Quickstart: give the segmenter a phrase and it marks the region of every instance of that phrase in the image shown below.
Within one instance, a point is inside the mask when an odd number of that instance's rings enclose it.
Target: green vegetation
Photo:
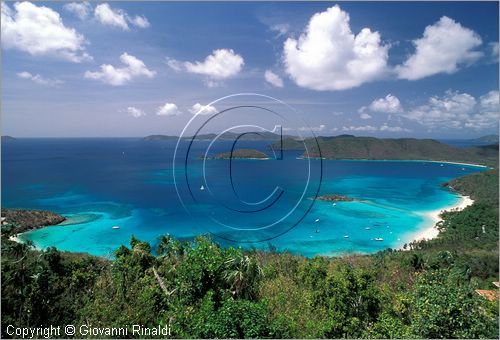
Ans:
[[[355,255],[338,258],[317,257],[310,259],[286,253],[252,251],[230,248],[223,249],[205,236],[187,243],[165,235],[159,239],[154,253],[150,244],[133,238],[129,247],[118,248],[112,261],[81,254],[62,253],[53,248],[43,251],[33,250],[29,244],[17,244],[2,236],[2,337],[6,337],[6,325],[27,326],[81,324],[108,327],[141,324],[145,326],[171,325],[173,338],[252,338],[257,337],[292,338],[498,338],[498,303],[488,301],[474,292],[478,288],[491,289],[491,281],[498,281],[498,170],[481,174],[467,176],[452,182],[453,188],[476,198],[475,204],[462,211],[445,213],[438,238],[405,245],[406,251],[386,250],[370,256]]]
[[[354,198],[348,196],[335,194],[328,194],[320,196],[319,196],[315,199],[318,200],[324,201],[339,202],[346,202],[361,201],[360,199]]]
[[[1,216],[11,223],[6,226],[2,225],[2,234],[8,236],[24,232],[28,230],[39,228],[46,226],[55,225],[63,222],[66,218],[58,214],[48,211],[42,211],[19,209],[7,209],[3,208],[1,212]]]
[[[458,148],[447,145],[431,139],[413,139],[409,138],[397,139],[382,139],[371,137],[356,137],[347,135],[332,137],[319,137],[315,139],[306,139],[304,142],[308,150],[308,156],[312,158],[322,157],[328,159],[357,159],[380,160],[429,160],[462,162],[497,166],[498,162],[498,145],[481,147],[467,148]],[[283,139],[283,149],[287,149],[304,150],[303,142],[292,139]],[[273,144],[273,147],[278,147],[278,144]],[[319,153],[318,143],[321,151]]]
[[[489,204],[498,207],[499,191],[498,180],[499,172],[498,168],[486,172],[482,172],[463,177],[458,178],[444,184],[451,189],[461,193],[464,195],[469,196],[476,201]]]
[[[234,152],[226,152],[220,153],[212,157],[207,158],[209,159],[269,159],[269,157],[266,153],[253,149],[236,149],[232,151]]]

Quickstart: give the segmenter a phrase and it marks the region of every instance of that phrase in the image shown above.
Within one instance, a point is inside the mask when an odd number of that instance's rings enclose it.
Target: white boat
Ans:
[[[320,219],[318,217],[315,221],[316,223],[320,221]]]
[[[120,229],[120,227],[118,226],[113,226],[112,229]]]
[[[202,184],[200,188],[201,191],[205,190],[204,186]]]
[[[336,206],[336,203],[333,203],[332,206]]]
[[[371,228],[370,227],[366,227],[365,230],[370,230]]]
[[[349,235],[344,235],[344,238],[349,238]]]
[[[373,239],[376,241],[383,241],[383,238],[378,237]]]

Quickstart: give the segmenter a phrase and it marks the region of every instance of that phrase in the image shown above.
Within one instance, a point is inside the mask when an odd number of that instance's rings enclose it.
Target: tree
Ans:
[[[495,338],[498,333],[498,315],[488,315],[484,302],[474,291],[468,281],[457,282],[451,268],[426,271],[418,275],[418,280],[413,295],[413,313],[412,332],[416,337],[433,338]]]

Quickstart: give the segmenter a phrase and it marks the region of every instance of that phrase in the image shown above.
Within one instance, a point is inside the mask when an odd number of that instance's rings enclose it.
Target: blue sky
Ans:
[[[317,135],[351,134],[390,137],[468,138],[498,132],[498,4],[494,2],[390,2],[372,3],[350,2],[204,3],[136,2],[80,3],[8,2],[2,9],[2,133],[20,137],[141,136],[152,134],[179,135],[187,122],[201,107],[223,96],[243,92],[254,92],[278,98],[295,108]],[[215,104],[202,112],[210,115],[225,107]]]

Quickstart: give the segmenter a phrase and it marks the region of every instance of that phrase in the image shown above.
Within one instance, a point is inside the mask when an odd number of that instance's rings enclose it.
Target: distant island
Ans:
[[[348,202],[361,201],[361,200],[347,196],[335,194],[328,194],[326,195],[319,196],[315,199],[318,200],[322,201],[341,202]]]
[[[3,135],[5,136],[1,136],[1,140],[2,142],[7,141],[12,141],[17,139],[13,137],[8,135]]]
[[[232,152],[224,152],[214,155],[216,156],[207,157],[207,159],[253,159],[264,160],[269,159],[269,157],[266,153],[253,149],[237,149]]]
[[[494,144],[498,144],[499,142],[499,136],[494,134],[490,135],[488,135],[473,139],[468,140],[472,142],[475,143]]]
[[[498,144],[483,146],[464,148],[457,148],[437,141],[432,139],[415,139],[411,138],[391,139],[383,139],[371,137],[357,137],[349,135],[340,135],[342,136],[309,138],[302,141],[287,138],[283,140],[283,150],[304,150],[304,143],[307,147],[308,153],[304,152],[303,157],[314,158],[356,160],[425,160],[458,162],[479,164],[492,166],[496,166],[498,162]],[[280,146],[277,142],[270,145],[275,148]]]
[[[233,141],[238,138],[239,140],[252,141],[280,141],[281,136],[278,134],[263,131],[265,132],[248,132],[242,133],[226,132],[222,134],[217,138],[220,140],[229,140]],[[179,136],[159,135],[151,135],[143,138],[145,140],[153,141],[166,140],[178,140]],[[219,135],[214,133],[210,133],[208,134],[201,134],[196,136],[195,140],[213,140]],[[184,140],[190,140],[194,137],[190,136],[181,138]],[[285,135],[284,134],[283,138],[293,138],[293,136]]]

